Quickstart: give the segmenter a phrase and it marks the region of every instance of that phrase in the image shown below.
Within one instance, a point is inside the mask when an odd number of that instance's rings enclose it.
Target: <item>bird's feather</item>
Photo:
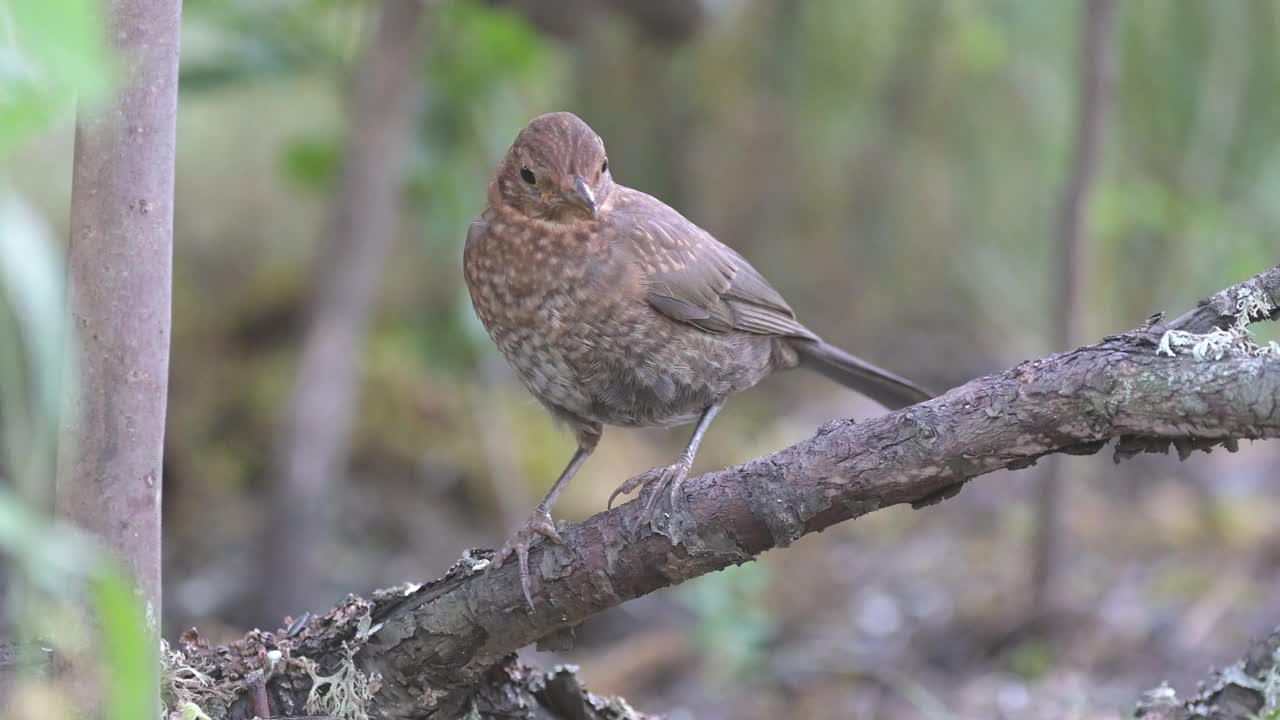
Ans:
[[[739,254],[662,202],[643,193],[617,186],[619,197],[614,210],[615,227],[623,234],[626,245],[642,272],[647,302],[661,314],[712,333],[739,332],[811,339],[817,338],[796,319],[794,313],[781,296],[754,267]]]

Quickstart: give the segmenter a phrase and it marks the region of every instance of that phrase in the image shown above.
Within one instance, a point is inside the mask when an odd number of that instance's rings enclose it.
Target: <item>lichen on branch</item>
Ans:
[[[1171,357],[1183,350],[1188,350],[1197,361],[1220,360],[1226,357],[1256,357],[1269,354],[1280,355],[1280,343],[1273,341],[1260,346],[1253,339],[1253,332],[1248,328],[1252,321],[1271,318],[1276,306],[1264,291],[1258,287],[1238,287],[1234,321],[1226,327],[1217,327],[1202,334],[1175,329],[1166,330],[1159,342],[1158,353]]]

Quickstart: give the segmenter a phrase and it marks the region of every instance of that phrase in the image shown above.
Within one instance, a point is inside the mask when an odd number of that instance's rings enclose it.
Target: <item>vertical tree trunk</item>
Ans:
[[[121,56],[124,86],[109,107],[82,111],[76,126],[69,249],[71,325],[79,345],[78,382],[68,385],[68,420],[60,442],[56,495],[58,512],[101,538],[126,563],[146,598],[150,620],[158,623],[161,607],[161,478],[170,341],[173,196],[181,0],[111,0],[109,33]]]
[[[1086,242],[1082,228],[1087,214],[1088,196],[1095,179],[1098,154],[1102,140],[1111,73],[1111,28],[1115,7],[1114,0],[1088,0],[1086,5],[1076,126],[1075,152],[1072,169],[1059,202],[1055,238],[1055,264],[1058,274],[1052,313],[1055,351],[1067,351],[1078,342],[1085,281],[1081,258],[1087,257]],[[1041,617],[1047,612],[1053,599],[1061,552],[1061,457],[1050,458],[1037,491],[1037,536],[1032,572],[1034,612]]]
[[[285,418],[272,489],[268,552],[261,586],[264,620],[277,619],[280,612],[297,611],[311,598],[316,573],[323,567],[318,551],[329,536],[329,505],[334,485],[344,472],[348,455],[349,429],[357,392],[364,338],[378,283],[392,239],[402,156],[410,124],[423,0],[384,0],[354,79],[343,168],[336,188],[329,234],[316,263],[308,322],[290,406]]]

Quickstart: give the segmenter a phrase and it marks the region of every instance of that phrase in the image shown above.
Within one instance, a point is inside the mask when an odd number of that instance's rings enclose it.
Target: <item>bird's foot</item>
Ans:
[[[534,609],[528,560],[529,548],[540,536],[563,545],[564,542],[548,513],[536,509],[522,528],[495,553],[490,565],[491,569],[499,568],[514,552],[517,556],[523,593],[531,611]]]
[[[609,497],[608,508],[619,494],[628,494],[638,489],[642,489],[642,496],[647,492],[647,499],[633,529],[637,530],[650,522],[659,499],[669,489],[670,504],[673,511],[677,510],[677,505],[683,506],[681,488],[690,471],[692,463],[691,459],[682,456],[675,462],[667,466],[654,468],[644,473],[631,478],[618,486]]]

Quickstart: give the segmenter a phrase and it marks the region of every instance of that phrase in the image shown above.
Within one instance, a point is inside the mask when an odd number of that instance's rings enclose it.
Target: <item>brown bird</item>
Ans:
[[[639,522],[648,520],[658,498],[668,487],[674,507],[703,435],[728,396],[751,387],[771,373],[804,365],[895,410],[931,397],[919,386],[826,343],[799,322],[781,295],[742,256],[656,198],[613,182],[603,141],[585,122],[569,112],[537,116],[518,135],[489,184],[487,210],[469,227],[464,254],[465,277],[476,313],[523,383],[548,410],[575,430],[578,449],[523,528],[495,556],[491,566],[498,567],[514,552],[518,555],[523,591],[531,607],[528,547],[539,536],[563,543],[548,513],[556,498],[598,444],[604,425],[644,427],[697,423],[685,450],[674,462],[625,481],[611,496],[652,487]]]

